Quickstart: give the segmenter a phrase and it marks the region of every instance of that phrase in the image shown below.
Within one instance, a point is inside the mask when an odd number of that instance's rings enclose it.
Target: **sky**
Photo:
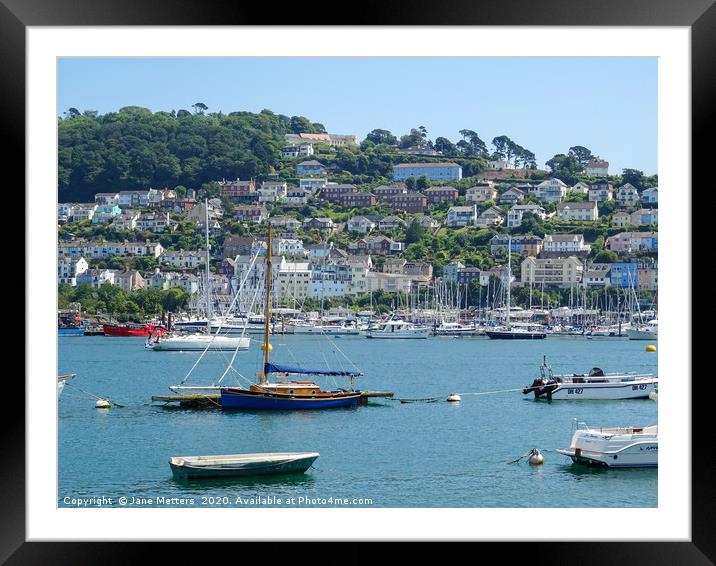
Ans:
[[[269,58],[257,58],[61,58],[58,63],[58,115],[71,107],[107,113],[125,106],[141,106],[154,111],[189,110],[196,101],[208,105],[209,112],[260,111],[265,108],[279,114],[304,116],[313,122],[321,122],[331,134],[355,134],[361,139],[374,128],[386,129],[398,137],[416,127],[425,126],[432,141],[441,136],[457,143],[460,129],[474,130],[488,145],[495,136],[504,135],[537,155],[538,165],[578,144],[610,163],[609,174],[619,174],[623,168],[636,168],[648,175],[657,173],[657,58],[479,58],[473,57],[391,58]]]

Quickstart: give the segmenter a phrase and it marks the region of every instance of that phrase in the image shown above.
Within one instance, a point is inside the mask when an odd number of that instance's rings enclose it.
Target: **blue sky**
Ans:
[[[70,107],[104,113],[134,104],[154,110],[190,109],[195,102],[204,102],[210,111],[259,111],[265,108],[285,115],[300,115],[324,124],[330,133],[357,134],[361,139],[374,128],[388,129],[398,136],[424,124],[431,140],[441,136],[458,142],[460,129],[474,129],[487,144],[497,135],[506,135],[535,154],[540,165],[557,153],[566,153],[571,146],[582,144],[610,163],[610,174],[629,166],[651,174],[657,173],[657,58],[135,58],[63,58],[58,63],[58,114]]]

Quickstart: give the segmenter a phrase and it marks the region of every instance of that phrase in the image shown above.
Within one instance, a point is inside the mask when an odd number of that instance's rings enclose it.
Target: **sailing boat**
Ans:
[[[219,335],[220,326],[216,334],[211,334],[209,324],[205,324],[203,333],[199,332],[191,334],[177,334],[166,336],[154,336],[150,335],[145,346],[155,351],[203,351],[207,350],[216,351],[232,351],[237,350],[244,351],[249,349],[251,339],[242,335],[237,337],[225,335]],[[206,255],[205,291],[206,301],[207,320],[212,321],[212,310],[210,276],[210,255],[208,209],[208,198],[205,201]]]
[[[497,329],[489,330],[485,332],[488,337],[492,339],[542,339],[546,338],[546,333],[542,330],[533,329],[533,325],[521,326],[510,325],[510,318],[511,302],[510,291],[512,279],[511,264],[511,237],[508,237],[508,245],[507,249],[508,261],[508,274],[506,292],[506,321],[505,326]]]
[[[263,354],[263,371],[257,375],[259,381],[248,388],[225,387],[220,389],[222,409],[264,410],[269,409],[321,409],[356,405],[361,397],[361,392],[352,388],[354,378],[363,374],[357,371],[340,371],[309,369],[275,364],[270,361],[271,346],[270,341],[272,257],[271,224],[268,228],[265,279],[264,342],[262,346]],[[351,381],[351,389],[342,389],[323,391],[314,381],[270,381],[272,375],[274,379],[285,378],[292,374],[322,376],[336,376],[349,377]]]

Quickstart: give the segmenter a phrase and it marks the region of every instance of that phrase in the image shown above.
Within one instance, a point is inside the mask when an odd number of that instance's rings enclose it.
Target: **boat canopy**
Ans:
[[[278,373],[301,374],[332,376],[344,376],[355,377],[363,375],[361,372],[353,371],[320,370],[316,369],[308,369],[274,364],[272,363],[266,363],[264,366],[264,373]]]

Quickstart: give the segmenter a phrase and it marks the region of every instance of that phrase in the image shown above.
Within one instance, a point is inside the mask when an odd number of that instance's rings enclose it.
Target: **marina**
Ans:
[[[196,361],[197,352],[166,352],[161,355],[146,349],[142,337],[60,338],[59,374],[76,373],[85,388],[117,401],[122,408],[96,409],[92,400],[63,395],[59,403],[59,497],[84,497],[99,490],[110,496],[165,493],[172,497],[199,497],[206,494],[289,497],[299,493],[313,499],[330,493],[348,498],[370,497],[374,507],[653,507],[657,505],[657,471],[653,469],[609,470],[578,465],[553,451],[567,446],[573,418],[602,427],[628,427],[657,421],[657,404],[648,398],[572,403],[537,403],[520,392],[532,379],[545,354],[559,375],[579,368],[608,366],[642,374],[656,373],[657,355],[644,350],[644,342],[625,340],[559,340],[495,341],[479,336],[465,340],[434,336],[427,340],[367,340],[362,336],[343,336],[338,342],[342,351],[362,369],[361,392],[375,392],[360,405],[319,411],[222,411],[210,389],[170,390]],[[176,481],[166,461],[178,454],[246,454],[299,451],[320,452],[318,467],[294,475]],[[273,337],[273,359],[296,359],[313,368],[341,367],[332,346],[335,337],[283,335]],[[207,352],[192,383],[208,384],[224,372],[230,352]],[[235,369],[251,382],[264,360],[259,343],[253,344],[235,360]],[[538,466],[505,464],[536,446],[545,460]],[[333,375],[315,378],[327,388],[335,387]],[[433,402],[401,403],[399,399],[437,399]],[[575,489],[587,480],[589,491]],[[453,392],[461,401],[446,402]],[[192,410],[203,403],[208,410]],[[227,375],[226,385],[237,383]]]

